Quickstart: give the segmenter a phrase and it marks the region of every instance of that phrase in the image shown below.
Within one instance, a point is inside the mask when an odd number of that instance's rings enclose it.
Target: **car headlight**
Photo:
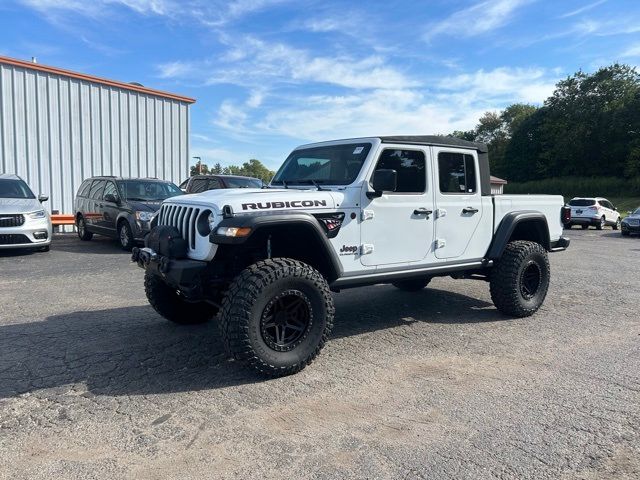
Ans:
[[[153,218],[154,214],[153,212],[145,211],[136,211],[135,213],[136,219],[142,221],[146,222],[151,221],[152,217]]]
[[[46,214],[45,210],[37,210],[39,211],[32,212],[27,214],[29,218],[34,219],[41,219],[46,218]]]

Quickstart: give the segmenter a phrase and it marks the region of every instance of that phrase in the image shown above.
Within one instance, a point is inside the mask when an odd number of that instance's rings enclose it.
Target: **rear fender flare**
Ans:
[[[517,211],[510,212],[503,217],[495,233],[491,244],[485,257],[490,260],[498,260],[502,255],[507,245],[514,235],[517,229],[522,229],[526,228],[529,233],[523,238],[515,238],[521,240],[528,240],[535,241],[541,244],[547,251],[551,251],[551,245],[549,233],[548,223],[545,215],[537,211]]]

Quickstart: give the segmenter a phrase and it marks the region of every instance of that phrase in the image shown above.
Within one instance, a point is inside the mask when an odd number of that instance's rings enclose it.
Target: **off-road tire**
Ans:
[[[599,230],[603,230],[604,226],[606,226],[606,220],[604,216],[603,216],[598,223],[597,225],[596,223],[596,229]]]
[[[83,241],[90,241],[93,237],[93,233],[88,231],[86,227],[86,223],[85,219],[81,216],[79,216],[76,222],[77,232],[79,238]]]
[[[127,220],[121,220],[118,224],[117,228],[118,242],[121,248],[126,251],[131,251],[134,245],[134,241],[133,234],[131,227]]]
[[[263,374],[276,377],[297,373],[313,361],[325,344],[332,329],[335,310],[332,296],[326,280],[316,269],[302,262],[287,258],[275,258],[260,261],[244,269],[231,283],[223,300],[219,322],[223,341],[228,352],[235,359],[246,363]],[[275,299],[290,292],[296,292],[302,296],[309,315],[304,332],[297,342],[292,344],[291,349],[281,352],[270,346],[265,335],[265,318]]]
[[[174,323],[184,325],[191,325],[204,323],[215,317],[218,309],[213,305],[203,302],[194,303],[187,301],[178,295],[176,290],[167,285],[158,275],[146,272],[144,281],[145,291],[148,301],[155,311],[166,319]]]
[[[529,241],[513,241],[508,243],[502,256],[492,270],[490,277],[490,287],[491,297],[498,310],[506,315],[517,317],[526,317],[535,313],[541,306],[546,296],[550,281],[550,268],[547,253],[543,246],[537,243]],[[526,291],[524,280],[525,275],[536,269],[539,273],[539,284],[533,295],[529,295]]]
[[[398,281],[391,284],[402,291],[411,292],[416,292],[421,290],[425,288],[430,282],[432,278],[420,278],[416,279],[411,279]]]

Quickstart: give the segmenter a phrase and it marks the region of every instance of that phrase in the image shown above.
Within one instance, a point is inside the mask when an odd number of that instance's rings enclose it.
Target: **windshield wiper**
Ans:
[[[318,191],[330,191],[330,189],[324,188],[320,186],[320,182],[324,182],[323,180],[305,179],[301,179],[296,181],[302,184],[307,183],[313,184],[316,187]]]

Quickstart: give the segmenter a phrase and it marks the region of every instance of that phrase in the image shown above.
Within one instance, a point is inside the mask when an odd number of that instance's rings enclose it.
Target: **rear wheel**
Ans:
[[[84,217],[79,216],[76,223],[77,229],[77,233],[79,238],[84,241],[88,241],[92,239],[93,233],[88,231]]]
[[[589,228],[589,225],[585,224],[584,224],[582,225],[581,226],[582,230],[585,230]]]
[[[416,292],[421,290],[425,288],[430,282],[432,278],[421,278],[417,279],[403,280],[401,281],[393,282],[392,285],[401,290],[409,292]]]
[[[323,276],[312,267],[299,261],[286,258],[277,258],[257,262],[243,270],[232,282],[223,301],[220,322],[223,340],[228,351],[235,359],[246,362],[259,372],[272,376],[284,376],[298,372],[313,361],[325,344],[332,328],[335,308],[329,287]]]
[[[490,290],[492,299],[498,310],[507,315],[518,317],[530,316],[538,310],[546,297],[550,280],[550,267],[546,250],[538,243],[527,241],[513,241],[508,244],[502,256],[493,269],[490,278]]]
[[[596,226],[597,231],[598,230],[602,230],[606,225],[606,219],[604,215]]]
[[[207,322],[217,314],[217,308],[210,304],[203,302],[199,302],[195,303],[187,301],[177,293],[177,291],[168,285],[158,276],[147,272],[144,279],[145,292],[150,305],[162,316],[168,320],[175,323],[184,325],[199,324]]]

